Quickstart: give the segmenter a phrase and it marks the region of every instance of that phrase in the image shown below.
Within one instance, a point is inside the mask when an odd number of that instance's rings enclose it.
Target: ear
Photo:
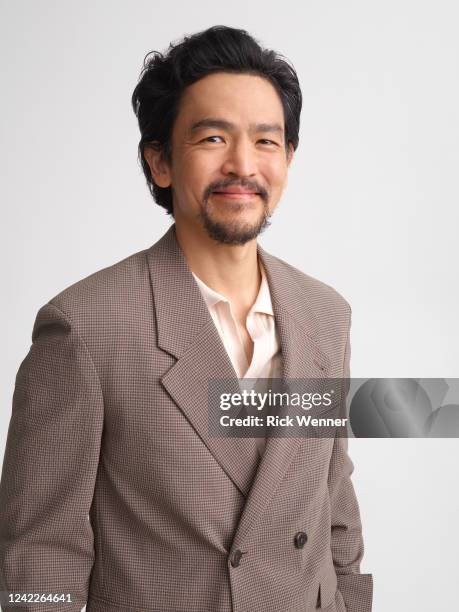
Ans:
[[[152,177],[156,185],[162,188],[168,188],[171,184],[171,174],[169,166],[164,158],[163,152],[159,142],[158,141],[154,141],[145,145],[144,150],[144,156],[149,166]]]

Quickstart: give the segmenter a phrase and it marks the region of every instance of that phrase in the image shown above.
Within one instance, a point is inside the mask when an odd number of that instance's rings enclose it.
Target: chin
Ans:
[[[269,220],[264,216],[256,222],[232,221],[222,221],[209,217],[204,218],[204,228],[209,236],[214,240],[221,244],[236,245],[243,245],[255,238],[267,228],[270,224]]]
[[[222,208],[213,207],[207,211],[207,215],[214,221],[224,223],[238,223],[242,225],[252,224],[255,225],[261,222],[266,214],[264,208],[254,204],[237,204]]]

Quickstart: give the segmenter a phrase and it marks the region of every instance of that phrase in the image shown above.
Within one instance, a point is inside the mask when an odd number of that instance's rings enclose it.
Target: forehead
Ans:
[[[241,125],[257,123],[279,123],[283,126],[284,119],[282,103],[274,86],[266,79],[256,75],[221,73],[214,73],[197,81],[185,89],[182,96],[176,123],[178,129],[187,129],[192,124],[207,116],[219,116],[233,123]]]

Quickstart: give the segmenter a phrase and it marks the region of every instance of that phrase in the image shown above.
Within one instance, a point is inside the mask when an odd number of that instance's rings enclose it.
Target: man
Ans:
[[[218,26],[184,39],[166,53],[149,56],[132,98],[141,131],[139,154],[153,198],[174,217],[174,224],[155,245],[95,273],[62,291],[39,310],[32,334],[33,343],[17,374],[0,491],[0,577],[2,590],[9,593],[70,593],[73,603],[28,604],[18,610],[80,610],[86,601],[89,612],[303,612],[321,609],[330,612],[369,612],[372,599],[372,575],[359,573],[363,544],[359,511],[350,477],[353,468],[344,438],[221,438],[208,433],[208,380],[282,376],[286,378],[349,377],[350,306],[337,292],[261,249],[256,238],[266,228],[282,194],[298,140],[301,93],[294,69],[272,51],[264,50],[245,31]]]

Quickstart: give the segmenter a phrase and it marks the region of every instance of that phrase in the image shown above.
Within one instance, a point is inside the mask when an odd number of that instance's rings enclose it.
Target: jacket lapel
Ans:
[[[328,377],[330,369],[330,361],[320,348],[318,342],[320,326],[302,289],[295,282],[294,274],[286,274],[285,264],[266,252],[258,244],[258,254],[266,269],[273,307],[282,350],[283,376],[288,388],[288,379]],[[266,447],[250,490],[234,538],[233,547],[242,549],[251,529],[260,518],[289,468],[304,439],[300,437],[268,437]]]
[[[147,250],[157,321],[158,345],[178,359],[162,378],[162,384],[182,411],[222,468],[245,497],[246,501],[235,536],[235,545],[240,546],[266,507],[288,469],[303,439],[290,437],[268,437],[265,452],[260,460],[254,438],[228,438],[214,437],[209,433],[208,414],[208,379],[221,378],[230,381],[230,387],[224,391],[240,392],[237,376],[209,312],[176,239],[174,223],[159,241]],[[284,378],[319,378],[328,376],[330,361],[319,347],[320,327],[303,289],[298,288],[295,278],[295,270],[265,251],[258,244],[258,254],[266,270],[281,347]]]
[[[159,241],[147,251],[157,322],[158,346],[178,359],[162,378],[163,386],[187,418],[204,443],[226,473],[243,495],[247,495],[258,465],[259,457],[255,441],[249,438],[221,438],[210,435],[208,417],[208,379],[223,378],[232,382],[226,391],[236,393],[240,391],[237,375],[202,296],[176,239],[174,223]]]

